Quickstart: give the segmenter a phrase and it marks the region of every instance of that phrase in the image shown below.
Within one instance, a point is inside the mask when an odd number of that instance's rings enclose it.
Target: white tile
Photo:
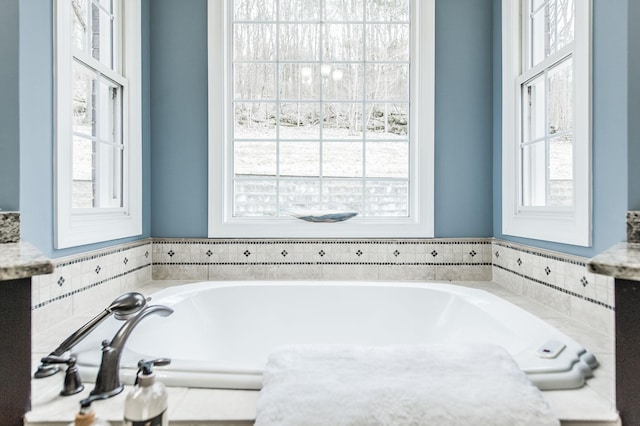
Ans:
[[[570,392],[561,390],[557,391],[546,391],[542,392],[544,398],[549,404],[554,413],[564,421],[586,421],[593,422],[597,421],[608,422],[614,422],[619,418],[614,406],[608,401],[603,400],[595,391],[587,386]]]
[[[322,265],[322,280],[351,280],[355,281],[372,280],[378,280],[379,274],[378,275],[378,265]]]
[[[427,267],[416,265],[378,265],[378,279],[382,281],[418,281],[423,282],[427,280]]]
[[[253,421],[255,418],[255,408],[259,392],[255,391],[231,390],[188,389],[187,394],[171,413],[171,418],[187,421],[201,421],[214,419],[220,421]]]
[[[313,280],[320,279],[322,274],[320,265],[297,265],[284,264],[280,265],[265,265],[265,279],[270,280]]]
[[[211,265],[207,267],[208,269],[208,280],[249,280],[253,279],[260,280],[265,280],[265,265]]]

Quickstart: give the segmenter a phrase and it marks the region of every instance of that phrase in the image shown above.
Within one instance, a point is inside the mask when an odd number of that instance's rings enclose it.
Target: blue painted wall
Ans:
[[[447,0],[436,3],[436,206],[435,229],[437,237],[488,237],[492,235],[492,113],[491,109],[492,35],[491,0]],[[156,0],[151,3],[151,56],[152,154],[152,235],[158,237],[207,237],[207,94],[206,0],[182,1]]]
[[[53,128],[53,18],[52,2],[43,2],[39,0],[20,0],[20,76],[19,80],[20,100],[20,144],[21,156],[12,158],[15,163],[20,163],[20,204],[22,228],[22,239],[34,245],[47,255],[53,258],[97,249],[150,236],[150,178],[149,91],[149,21],[148,17],[149,0],[143,0],[143,98],[143,154],[145,158],[143,162],[143,232],[141,236],[60,250],[54,250],[53,235],[54,226],[53,217],[53,152],[54,147]]]
[[[628,22],[627,22],[629,33],[628,47],[629,55],[628,104],[629,128],[628,141],[629,145],[628,166],[628,206],[629,210],[640,210],[640,81],[637,76],[640,76],[640,25],[638,25],[640,17],[640,2],[636,0],[628,0],[629,5]]]
[[[494,74],[493,78],[494,92],[494,177],[493,181],[494,205],[494,233],[496,237],[561,252],[590,257],[625,239],[625,218],[627,207],[627,189],[628,185],[627,154],[628,113],[627,109],[628,89],[627,45],[628,35],[628,0],[594,0],[593,11],[593,126],[592,131],[593,165],[593,247],[588,248],[506,236],[501,233],[501,124],[500,81],[501,75],[500,0],[494,0]],[[635,165],[640,161],[640,156],[635,156]]]
[[[15,211],[19,210],[19,164],[17,160],[19,156],[19,144],[20,138],[18,120],[19,90],[18,91],[19,71],[18,63],[19,55],[18,41],[19,35],[19,7],[18,0],[1,0],[0,5],[0,138],[0,210],[11,210]]]
[[[208,176],[207,155],[207,9],[206,0],[177,1],[173,0],[152,0],[150,9],[151,25],[150,37],[151,61],[151,133],[152,137],[151,162],[151,205],[153,210],[151,233],[154,237],[207,237],[207,182]]]
[[[492,237],[492,99],[492,48],[492,0],[442,0],[436,2],[435,143],[435,237]]]

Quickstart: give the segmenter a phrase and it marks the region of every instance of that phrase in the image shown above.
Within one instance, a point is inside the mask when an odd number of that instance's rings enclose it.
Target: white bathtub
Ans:
[[[173,359],[170,366],[157,369],[159,377],[166,385],[209,388],[261,389],[262,370],[271,349],[284,344],[339,344],[372,345],[422,344],[456,342],[488,342],[503,346],[513,357],[532,382],[542,389],[564,389],[581,387],[598,363],[582,346],[550,325],[509,302],[484,291],[438,283],[276,282],[203,282],[169,288],[152,295],[152,303],[171,307],[175,312],[170,317],[149,316],[142,321],[130,336],[121,363],[121,376],[124,383],[132,383],[138,360],[165,357]],[[100,341],[111,338],[123,323],[110,317],[74,349],[83,380],[94,382],[100,360]],[[544,358],[537,353],[548,341],[557,341],[567,346],[554,358]]]

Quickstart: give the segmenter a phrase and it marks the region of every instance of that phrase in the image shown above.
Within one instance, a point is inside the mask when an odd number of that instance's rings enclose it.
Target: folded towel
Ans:
[[[398,346],[373,347],[334,345],[297,345],[278,348],[270,356],[264,371],[263,387],[258,398],[256,425],[300,426],[331,425],[454,425],[559,426],[559,421],[553,415],[538,389],[532,385],[508,353],[501,347],[483,344],[448,344],[442,345]]]

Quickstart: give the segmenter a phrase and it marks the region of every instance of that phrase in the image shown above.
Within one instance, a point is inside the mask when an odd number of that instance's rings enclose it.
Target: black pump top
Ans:
[[[149,376],[153,375],[153,366],[162,366],[169,365],[171,361],[169,358],[159,358],[152,360],[145,360],[143,359],[138,362],[138,367],[139,369],[136,375],[135,385],[139,384],[141,376]]]

